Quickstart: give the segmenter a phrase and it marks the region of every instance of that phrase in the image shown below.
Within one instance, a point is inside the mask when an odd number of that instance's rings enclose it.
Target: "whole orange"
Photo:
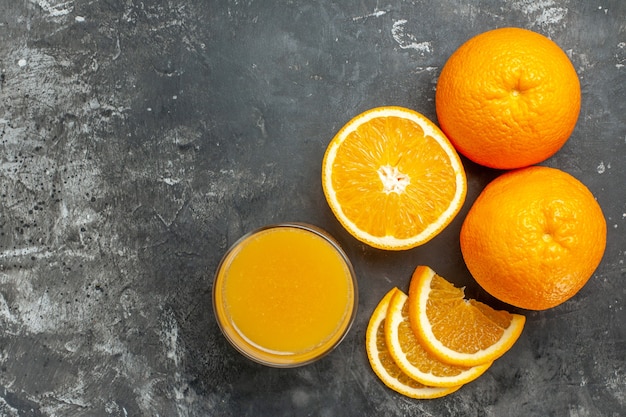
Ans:
[[[581,98],[580,85],[576,71],[567,56],[557,44],[543,35],[521,28],[501,28],[482,33],[470,39],[454,52],[444,66],[437,83],[436,96],[436,110],[439,124],[458,151],[476,163],[494,168],[505,169],[519,168],[539,163],[556,153],[571,135],[579,115]]]
[[[588,188],[570,174],[554,168],[534,166],[508,172],[498,177],[486,186],[472,206],[461,228],[460,239],[462,254],[469,271],[476,280],[488,293],[505,302],[524,309],[541,310],[559,305],[574,296],[587,282],[601,261],[606,245],[606,223],[601,208]]]

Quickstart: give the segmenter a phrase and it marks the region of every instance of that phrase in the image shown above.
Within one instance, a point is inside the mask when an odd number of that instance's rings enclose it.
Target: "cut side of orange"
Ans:
[[[441,361],[424,349],[416,337],[409,321],[409,299],[407,295],[398,289],[390,301],[385,321],[385,342],[393,359],[403,372],[412,378],[426,385],[445,387],[459,386],[469,382],[480,376],[491,366],[491,362],[471,367],[466,367],[447,364]]]
[[[411,279],[409,291],[409,320],[414,332],[426,350],[443,362],[464,366],[474,366],[494,361],[510,349],[522,332],[525,322],[525,316],[494,309],[478,301],[465,299],[463,289],[456,288],[452,284],[436,274],[430,267],[418,266]]]
[[[459,389],[461,386],[449,387],[435,387],[427,386],[418,382],[407,375],[402,371],[394,361],[387,348],[385,338],[384,325],[389,304],[395,292],[400,290],[393,288],[384,296],[375,309],[370,319],[366,333],[366,349],[369,362],[374,372],[385,385],[391,389],[410,398],[421,399],[429,399],[438,398],[449,394]]]
[[[334,137],[327,148],[322,165],[322,184],[328,204],[339,221],[355,238],[376,248],[392,250],[404,250],[426,243],[447,226],[457,214],[464,202],[467,188],[465,172],[458,154],[445,135],[434,123],[418,112],[400,107],[379,107],[367,111],[350,120]]]

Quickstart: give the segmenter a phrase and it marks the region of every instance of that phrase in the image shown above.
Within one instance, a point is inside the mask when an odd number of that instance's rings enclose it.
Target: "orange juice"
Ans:
[[[337,244],[324,232],[311,226],[300,224],[285,224],[263,228],[248,235],[238,241],[225,256],[218,269],[213,288],[214,308],[219,325],[227,339],[241,352],[251,359],[267,365],[284,367],[302,365],[320,357],[337,345],[346,333],[354,317],[356,306],[356,286],[353,270],[346,256]]]

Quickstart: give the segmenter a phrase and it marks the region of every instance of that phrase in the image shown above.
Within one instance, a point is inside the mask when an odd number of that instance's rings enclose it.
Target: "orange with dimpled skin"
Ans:
[[[436,108],[439,124],[458,151],[478,164],[500,169],[520,168],[541,162],[556,153],[569,138],[575,126],[580,110],[581,94],[578,76],[568,57],[556,43],[541,34],[518,28],[501,28],[482,33],[468,40],[453,53],[444,66],[437,82],[436,97]]]
[[[541,310],[557,306],[574,296],[587,282],[601,261],[606,245],[606,223],[601,208],[587,187],[570,174],[554,168],[535,166],[505,173],[487,185],[468,212],[461,229],[460,240],[463,257],[470,272],[479,284],[493,296],[507,303],[524,309]]]

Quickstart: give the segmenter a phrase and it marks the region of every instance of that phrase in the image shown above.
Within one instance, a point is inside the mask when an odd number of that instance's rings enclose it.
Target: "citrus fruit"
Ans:
[[[384,325],[385,329],[386,344],[393,359],[403,372],[421,383],[432,386],[456,386],[468,383],[484,373],[490,366],[492,362],[472,367],[465,367],[447,364],[434,357],[424,349],[414,334],[409,321],[409,308],[408,297],[404,292],[397,290],[390,301]]]
[[[461,208],[466,194],[466,177],[460,158],[453,147],[436,125],[419,113],[402,107],[379,107],[367,111],[350,120],[335,136],[328,146],[322,164],[322,185],[328,204],[339,221],[355,238],[376,248],[394,250],[408,249],[427,242],[449,224]]]
[[[493,296],[507,303],[524,309],[541,310],[556,306],[571,298],[583,287],[600,263],[606,244],[606,222],[599,204],[586,186],[569,174],[554,168],[535,166],[507,172],[489,183],[473,204],[461,228],[460,240],[463,257],[471,274],[482,287]]]
[[[523,331],[525,316],[494,309],[473,299],[465,299],[463,289],[456,288],[450,282],[439,276],[428,266],[418,266],[411,279],[409,290],[409,320],[416,335],[426,350],[443,362],[465,366],[474,366],[491,362],[503,355],[515,342]]]
[[[366,333],[366,349],[369,362],[374,372],[385,385],[395,391],[409,397],[419,399],[429,399],[441,397],[451,393],[459,389],[461,387],[432,387],[426,386],[414,380],[402,372],[402,371],[393,360],[386,346],[384,332],[384,323],[386,316],[389,303],[397,288],[394,288],[385,295],[374,310],[369,322]]]
[[[445,64],[438,79],[436,91],[436,108],[439,124],[459,152],[478,164],[501,169],[510,169],[532,165],[544,160],[556,153],[568,139],[574,128],[580,111],[581,95],[579,79],[573,66],[567,56],[557,44],[543,35],[521,28],[502,28],[485,32],[468,40],[453,53]]]

